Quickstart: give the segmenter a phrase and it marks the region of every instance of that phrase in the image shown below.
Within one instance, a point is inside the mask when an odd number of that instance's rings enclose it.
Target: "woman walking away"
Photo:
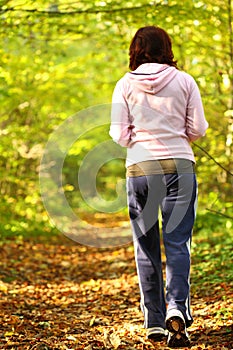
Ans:
[[[130,218],[134,241],[135,256],[141,297],[141,307],[144,317],[144,325],[147,330],[147,338],[153,341],[160,341],[168,335],[167,343],[169,347],[185,347],[191,345],[186,329],[192,324],[193,320],[190,309],[190,247],[195,214],[197,194],[197,185],[194,167],[195,161],[190,143],[205,135],[208,124],[205,118],[199,90],[193,78],[188,74],[179,70],[173,56],[171,40],[167,33],[161,28],[154,26],[146,26],[138,30],[132,40],[129,51],[129,66],[131,71],[125,74],[117,83],[113,92],[110,134],[114,141],[127,149],[126,167],[128,204]],[[166,291],[164,287],[162,271],[158,214],[160,208],[162,221],[161,226],[166,258]]]

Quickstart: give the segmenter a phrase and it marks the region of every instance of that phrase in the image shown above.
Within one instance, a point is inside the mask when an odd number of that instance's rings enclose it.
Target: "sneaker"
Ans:
[[[188,334],[186,330],[185,320],[182,313],[178,310],[174,309],[169,311],[166,320],[166,325],[167,329],[169,332],[168,336],[167,345],[172,348],[188,347],[190,346],[190,342]]]
[[[158,342],[163,341],[166,336],[167,338],[167,331],[161,327],[152,327],[147,329],[147,339],[152,340],[150,341]]]

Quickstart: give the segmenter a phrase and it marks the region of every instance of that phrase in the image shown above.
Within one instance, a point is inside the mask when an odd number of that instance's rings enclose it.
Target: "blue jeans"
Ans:
[[[134,241],[136,263],[140,289],[142,311],[144,315],[144,324],[145,328],[157,327],[165,327],[166,310],[177,309],[183,313],[187,327],[191,325],[193,321],[190,310],[190,248],[193,226],[195,218],[195,210],[197,188],[196,177],[194,173],[184,174],[179,174],[162,174],[134,177],[127,177],[128,206]],[[166,294],[165,296],[162,268],[160,242],[160,235],[158,215],[159,207],[161,211],[163,240],[166,258]]]

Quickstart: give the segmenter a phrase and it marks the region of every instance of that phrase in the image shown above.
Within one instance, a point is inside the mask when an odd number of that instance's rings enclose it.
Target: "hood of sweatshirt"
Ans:
[[[174,79],[178,71],[175,67],[170,66],[166,64],[150,63],[146,63],[141,65],[135,70],[126,74],[126,78],[129,83],[132,84],[140,90],[150,94],[156,94],[166,86],[170,81]]]

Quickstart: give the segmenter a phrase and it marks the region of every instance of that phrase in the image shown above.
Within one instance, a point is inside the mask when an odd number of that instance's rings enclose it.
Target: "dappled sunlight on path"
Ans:
[[[87,350],[102,349],[142,349],[146,350],[153,349],[153,345],[145,339],[145,332],[142,326],[143,318],[139,308],[139,294],[132,246],[129,244],[120,248],[100,249],[82,246],[62,236],[56,236],[47,240],[8,240],[1,245],[0,291],[1,295],[0,322],[0,349],[83,349]],[[209,290],[207,295],[196,290],[192,300],[192,305],[195,321],[190,330],[192,349],[196,350],[207,349],[221,350],[233,348],[232,334],[232,300],[231,291],[225,286],[213,285],[212,294]],[[154,349],[168,349],[165,343],[158,343]]]

